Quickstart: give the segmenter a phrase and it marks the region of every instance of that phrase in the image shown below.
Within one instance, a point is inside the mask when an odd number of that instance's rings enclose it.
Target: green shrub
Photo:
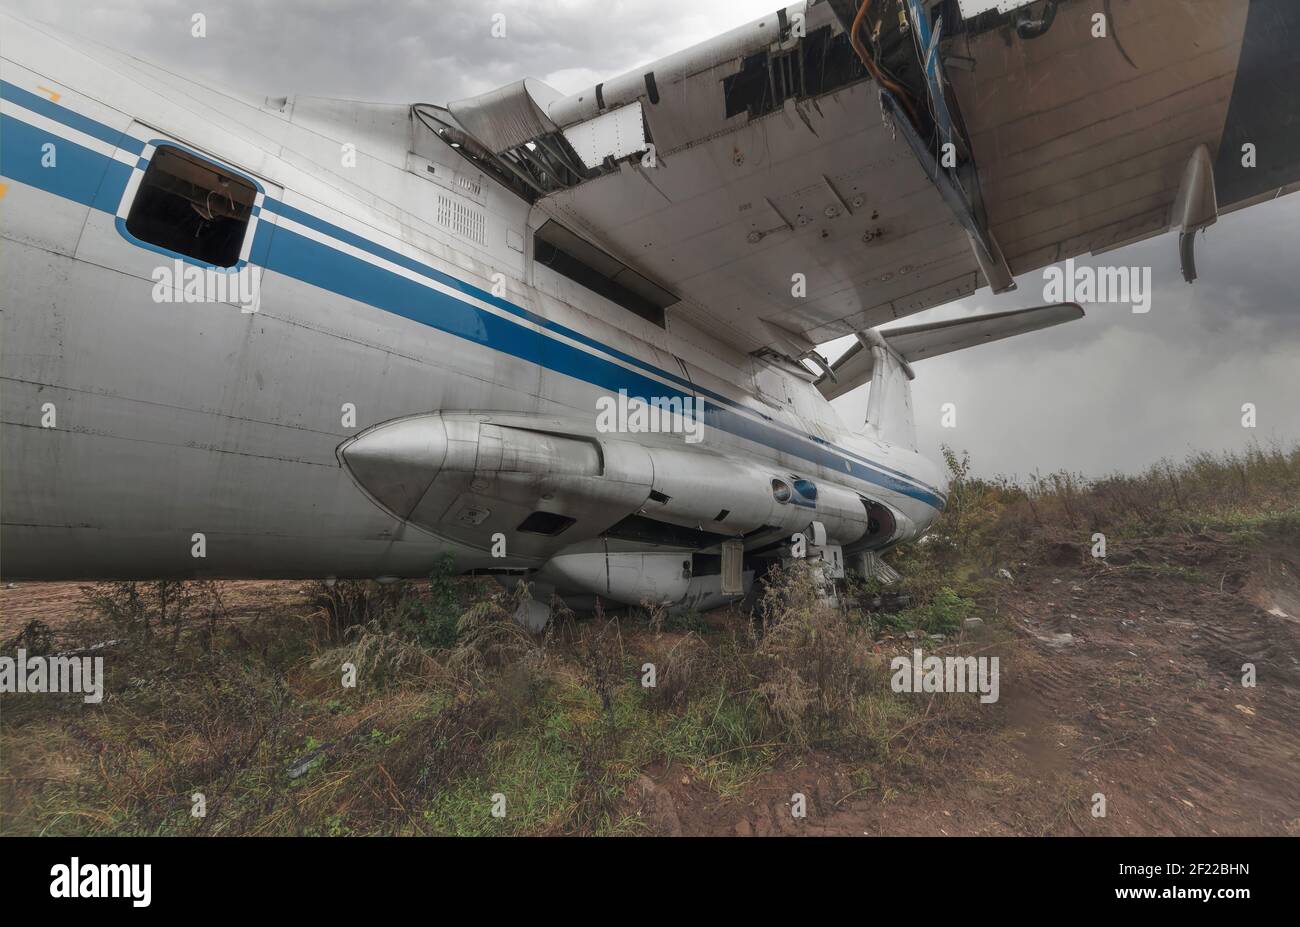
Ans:
[[[901,632],[916,630],[931,634],[952,635],[962,628],[964,620],[974,612],[975,602],[957,594],[951,587],[942,587],[927,603],[898,612],[881,616],[880,621],[882,627]]]

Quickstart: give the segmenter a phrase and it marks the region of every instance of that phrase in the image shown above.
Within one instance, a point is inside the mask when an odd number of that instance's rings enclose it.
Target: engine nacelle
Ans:
[[[523,414],[433,414],[404,418],[371,428],[340,446],[339,457],[358,484],[376,503],[404,521],[472,548],[488,551],[499,532],[509,538],[509,562],[541,562],[582,542],[605,535],[626,519],[640,519],[654,526],[682,529],[714,543],[759,532],[769,538],[804,530],[814,520],[825,525],[829,543],[849,546],[868,533],[868,513],[859,494],[831,483],[815,481],[766,464],[725,456],[708,449],[639,442],[584,432],[579,423]],[[679,547],[668,533],[641,540]]]

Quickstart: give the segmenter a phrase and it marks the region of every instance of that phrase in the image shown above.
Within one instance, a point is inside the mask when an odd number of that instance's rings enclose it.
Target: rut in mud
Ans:
[[[1143,540],[1117,546],[1105,561],[1094,561],[1083,547],[1062,544],[1045,564],[1023,565],[997,595],[991,609],[1005,620],[1006,635],[969,636],[953,649],[966,653],[985,645],[1001,657],[1001,695],[986,722],[973,729],[944,732],[939,749],[908,770],[865,785],[861,766],[816,751],[774,770],[722,803],[686,770],[659,766],[636,782],[630,800],[658,832],[678,834],[937,834],[1184,835],[1300,834],[1300,612],[1300,544],[1294,539],[1243,547],[1224,534],[1207,532]],[[807,797],[807,817],[794,817],[790,797],[797,792]],[[1242,686],[1244,664],[1255,666],[1256,686]],[[1105,817],[1093,816],[1096,794],[1105,796]]]

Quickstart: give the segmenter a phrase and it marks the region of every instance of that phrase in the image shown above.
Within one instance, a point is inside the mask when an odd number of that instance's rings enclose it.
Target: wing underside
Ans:
[[[687,322],[748,353],[766,348],[795,358],[822,342],[960,298],[980,287],[1012,288],[1012,278],[1071,256],[1099,252],[1170,229],[1187,163],[1202,146],[1212,157],[1220,211],[1288,191],[1300,181],[1300,104],[1291,92],[1295,56],[1276,34],[1300,28],[1296,5],[1274,0],[1056,0],[1000,5],[967,17],[959,0],[814,0],[773,14],[702,45],[566,98],[531,80],[448,107],[447,119],[466,129],[468,154],[497,169],[536,205],[542,221],[560,224],[659,288],[666,325]],[[1243,173],[1233,147],[1250,131],[1275,142],[1261,171]]]

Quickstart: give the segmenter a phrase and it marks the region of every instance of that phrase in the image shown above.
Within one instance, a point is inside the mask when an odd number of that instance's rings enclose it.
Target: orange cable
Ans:
[[[866,68],[878,84],[892,91],[906,109],[914,125],[919,127],[919,119],[906,91],[903,87],[885,76],[876,64],[859,38],[858,34],[866,14],[871,4],[871,0],[863,0],[851,28],[849,37],[851,45]]]

